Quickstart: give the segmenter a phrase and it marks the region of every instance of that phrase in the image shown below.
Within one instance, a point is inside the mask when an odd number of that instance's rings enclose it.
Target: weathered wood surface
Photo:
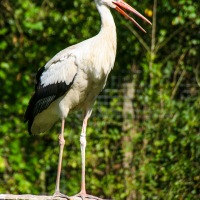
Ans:
[[[82,200],[82,198],[80,197],[73,197],[63,198],[57,197],[53,198],[52,196],[38,195],[24,194],[20,195],[6,194],[0,194],[0,200]]]
[[[67,197],[66,195],[66,198],[62,197],[64,198],[50,196],[40,195],[24,194],[20,195],[6,194],[0,194],[0,200],[84,200],[80,197],[73,196],[69,196]],[[88,200],[104,200],[102,199],[97,197],[91,198],[92,197],[88,198],[87,197],[83,199]]]

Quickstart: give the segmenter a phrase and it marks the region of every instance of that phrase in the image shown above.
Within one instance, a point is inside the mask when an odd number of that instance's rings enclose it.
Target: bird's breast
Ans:
[[[96,98],[103,89],[105,87],[108,76],[110,72],[114,65],[116,51],[115,47],[113,47],[112,43],[106,43],[99,45],[93,44],[91,49],[91,45],[87,46],[83,46],[85,50],[80,52],[76,51],[76,57],[75,62],[78,71],[73,84],[71,88],[65,96],[61,102],[61,114],[62,112],[65,118],[65,108],[67,108],[71,111],[82,109],[82,110],[86,110],[92,107]]]
[[[81,70],[80,71],[80,68],[73,85],[70,90],[63,98],[60,103],[61,114],[62,116],[60,117],[64,117],[68,114],[68,110],[70,113],[71,111],[80,110],[80,109],[85,111],[90,108],[91,108],[94,103],[95,100],[99,94],[103,89],[106,83],[107,78],[109,73],[104,74],[106,72],[102,70],[98,72],[92,73],[92,69],[88,69],[87,71]]]

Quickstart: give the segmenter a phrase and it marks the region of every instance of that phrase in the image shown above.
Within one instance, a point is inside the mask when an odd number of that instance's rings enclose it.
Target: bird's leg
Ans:
[[[63,151],[65,143],[64,134],[64,127],[65,121],[63,118],[62,123],[61,132],[59,136],[59,143],[60,147],[59,156],[58,166],[57,173],[56,185],[55,192],[60,192],[60,178],[62,163],[62,159]]]
[[[84,200],[88,199],[95,200],[103,200],[103,199],[96,197],[92,195],[87,194],[86,192],[85,169],[85,152],[87,143],[86,138],[86,133],[87,123],[90,116],[92,112],[92,108],[85,113],[83,122],[82,127],[82,131],[80,137],[81,154],[82,169],[81,184],[81,191],[77,194],[71,197],[79,197],[83,199]]]
[[[60,132],[59,139],[59,143],[60,147],[59,156],[58,166],[57,173],[56,183],[55,192],[53,196],[54,197],[59,197],[68,198],[67,196],[61,193],[60,192],[60,177],[61,173],[62,161],[63,151],[65,143],[64,134],[65,119],[62,119],[61,134]]]
[[[80,194],[84,194],[82,195],[86,194],[85,179],[85,151],[87,142],[86,139],[86,131],[88,118],[87,115],[86,115],[83,121],[82,130],[80,137],[81,153],[82,170],[81,183],[81,189]]]
[[[81,153],[82,169],[82,175],[81,186],[81,192],[74,196],[80,197],[84,200],[88,199],[97,200],[103,200],[99,198],[92,195],[90,195],[86,193],[85,174],[85,151],[87,142],[86,139],[86,134],[87,122],[89,117],[91,113],[92,112],[88,112],[85,116],[83,121],[82,130],[80,137]]]

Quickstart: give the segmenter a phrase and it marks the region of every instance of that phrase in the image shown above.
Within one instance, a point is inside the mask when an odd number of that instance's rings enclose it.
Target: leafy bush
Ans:
[[[108,81],[107,87],[99,97],[89,123],[87,132],[88,138],[86,171],[87,175],[86,179],[88,192],[99,196],[116,199],[184,199],[188,200],[199,199],[200,179],[199,161],[200,153],[199,144],[200,98],[199,93],[200,77],[200,64],[199,60],[200,44],[200,21],[198,2],[179,0],[175,2],[169,1],[150,2],[146,0],[141,2],[128,2],[148,17],[153,19],[154,24],[152,28],[141,22],[148,34],[143,34],[129,22],[113,12],[117,26],[118,38],[118,50],[115,67]],[[23,115],[34,88],[34,79],[36,71],[41,67],[56,53],[67,46],[79,42],[96,34],[100,26],[99,16],[95,9],[95,5],[88,0],[56,1],[5,0],[0,2],[0,83],[1,87],[0,118],[0,193],[15,193],[50,194],[54,192],[58,155],[58,134],[60,130],[59,123],[45,135],[33,136],[28,135],[26,126],[23,122]],[[74,113],[67,118],[66,137],[61,185],[62,192],[72,195],[79,191],[81,174],[79,138],[82,117],[80,113]],[[132,83],[132,98],[128,97],[123,89],[124,83]],[[124,117],[124,106],[127,99],[131,104],[130,113]],[[130,126],[124,130],[124,123],[127,119]]]

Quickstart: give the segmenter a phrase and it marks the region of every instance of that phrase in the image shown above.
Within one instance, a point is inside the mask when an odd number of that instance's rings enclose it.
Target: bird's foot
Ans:
[[[78,197],[82,199],[83,200],[104,200],[100,198],[95,196],[84,193],[79,193],[71,197]]]
[[[70,200],[70,197],[57,191],[53,194],[53,195],[51,199],[52,200],[56,199],[57,197],[65,199]]]

